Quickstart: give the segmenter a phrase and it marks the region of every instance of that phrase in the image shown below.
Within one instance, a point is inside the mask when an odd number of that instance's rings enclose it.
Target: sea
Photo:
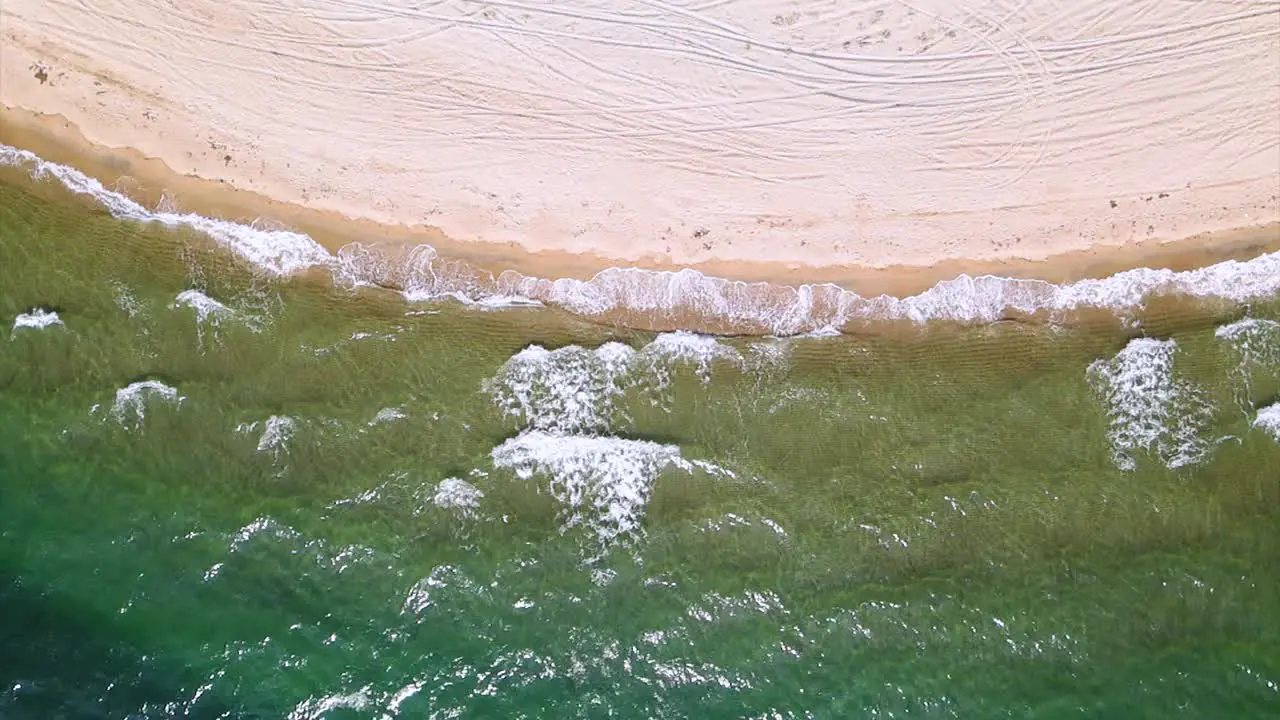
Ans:
[[[621,270],[573,281],[457,273],[425,245],[395,266],[358,241],[333,254],[307,236],[264,220],[246,225],[138,203],[68,167],[0,146],[0,718],[7,720],[199,718],[315,720],[417,718],[1280,718],[1280,253],[1188,271],[1140,270],[1069,284],[963,276],[909,298],[866,298],[832,286],[768,289],[685,273]],[[711,334],[618,320],[706,318],[737,331]]]

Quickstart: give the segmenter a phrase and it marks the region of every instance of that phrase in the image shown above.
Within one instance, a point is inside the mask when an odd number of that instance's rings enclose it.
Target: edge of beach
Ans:
[[[257,192],[231,187],[225,181],[178,174],[158,158],[147,157],[132,148],[108,148],[89,143],[81,129],[64,117],[40,114],[14,107],[0,107],[0,142],[32,152],[49,161],[71,166],[148,207],[156,207],[163,197],[182,211],[246,223],[264,219],[307,234],[331,252],[355,241],[391,250],[430,244],[445,258],[496,275],[508,269],[526,276],[586,280],[601,271],[620,266],[617,261],[598,255],[528,250],[516,244],[455,239],[428,225],[387,225],[272,199]],[[1246,260],[1280,249],[1280,221],[1174,238],[1149,239],[1118,246],[1099,246],[1057,254],[1042,260],[1011,258],[996,260],[944,260],[928,266],[896,265],[878,268],[843,265],[816,266],[788,263],[715,261],[677,266],[658,257],[633,264],[643,270],[672,271],[688,268],[712,277],[780,285],[828,282],[867,297],[886,295],[904,298],[961,275],[1035,279],[1058,284],[1108,276],[1139,267],[1184,271],[1228,260]]]

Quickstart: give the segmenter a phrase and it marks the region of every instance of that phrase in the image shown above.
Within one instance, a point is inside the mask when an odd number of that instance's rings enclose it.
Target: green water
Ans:
[[[33,307],[57,311],[64,324],[0,337],[0,718],[696,718],[1277,717],[1280,704],[1280,446],[1252,418],[1280,395],[1280,335],[1258,334],[1247,354],[1214,330],[1243,316],[1280,320],[1280,300],[1239,309],[1157,303],[1140,324],[934,326],[859,337],[722,340],[717,360],[675,361],[655,352],[652,335],[589,324],[552,309],[481,311],[450,303],[410,305],[394,293],[336,290],[324,277],[266,281],[192,233],[116,221],[95,205],[7,170],[0,182],[0,333]],[[531,439],[528,430],[653,442],[594,445],[601,453],[523,477],[494,459],[494,449]],[[139,417],[115,392],[144,379],[164,383],[184,399],[147,398]],[[1116,456],[1114,429],[1154,422],[1161,439]],[[614,384],[594,349],[612,340],[639,352]],[[434,502],[439,484],[453,477],[484,494],[469,508]],[[174,298],[193,288],[227,307],[204,319]],[[1167,390],[1178,397],[1135,420],[1115,408]],[[566,349],[537,366],[506,363],[529,345]],[[1107,376],[1138,373],[1136,396],[1109,399]],[[271,416],[292,432],[277,445],[262,438]],[[650,462],[654,448],[708,465]],[[1152,357],[1172,362],[1171,376],[1144,372]],[[1157,349],[1125,366],[1126,348]],[[1173,345],[1129,345],[1145,334]]]

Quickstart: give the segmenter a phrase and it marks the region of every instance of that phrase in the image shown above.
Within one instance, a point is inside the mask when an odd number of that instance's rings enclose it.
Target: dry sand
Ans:
[[[762,278],[764,265],[791,279],[832,279],[835,268],[883,268],[1019,258],[1033,261],[1081,251],[1111,250],[1234,228],[1257,228],[1264,246],[1280,235],[1280,2],[994,0],[897,2],[862,0],[532,0],[521,2],[307,0],[5,0],[0,6],[0,105],[65,119],[66,134],[159,160],[177,176],[194,176],[306,208],[397,226],[431,226],[462,244],[513,243],[523,250],[586,265],[692,266]]]

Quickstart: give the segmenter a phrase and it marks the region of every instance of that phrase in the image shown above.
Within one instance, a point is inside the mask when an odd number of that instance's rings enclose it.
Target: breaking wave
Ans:
[[[1132,341],[1112,359],[1095,361],[1087,370],[1088,379],[1107,403],[1109,420],[1108,436],[1112,443],[1114,464],[1123,471],[1137,468],[1137,452],[1153,454],[1171,470],[1200,462],[1212,450],[1212,444],[1201,436],[1212,417],[1212,410],[1200,388],[1175,376],[1174,362],[1177,346],[1174,341],[1139,338]]]
[[[1253,424],[1256,427],[1267,432],[1278,442],[1280,442],[1280,403],[1259,410]]]
[[[15,317],[11,331],[11,339],[16,339],[17,333],[21,330],[41,330],[56,326],[61,326],[65,325],[57,312],[40,308],[36,308],[26,313],[21,313]]]
[[[491,450],[493,467],[511,470],[520,480],[545,479],[547,491],[561,506],[560,526],[562,534],[585,527],[584,564],[591,566],[598,581],[608,580],[608,571],[599,566],[615,547],[635,549],[644,536],[643,520],[657,480],[667,469],[733,480],[737,473],[705,460],[684,458],[678,445],[622,437],[617,434],[630,421],[621,402],[630,389],[657,401],[657,395],[670,384],[675,368],[690,367],[706,381],[716,361],[727,361],[741,368],[751,367],[737,349],[712,338],[682,331],[660,335],[639,350],[614,341],[591,350],[573,344],[553,351],[534,345],[516,353],[483,387],[506,415],[519,419],[524,426],[521,432]]]
[[[1046,316],[1053,321],[1080,310],[1105,309],[1124,315],[1140,310],[1148,297],[1165,294],[1243,302],[1280,294],[1280,253],[1266,254],[1245,262],[1232,260],[1185,272],[1139,268],[1105,278],[1058,284],[1037,280],[961,275],[911,297],[865,297],[830,283],[789,286],[712,277],[691,269],[660,271],[632,268],[610,268],[586,280],[537,278],[506,270],[498,275],[440,255],[434,247],[424,244],[405,252],[352,242],[332,254],[306,233],[264,228],[163,209],[151,210],[70,167],[43,160],[31,152],[0,144],[0,164],[28,169],[33,178],[54,177],[72,192],[92,196],[117,218],[195,228],[268,275],[285,276],[316,268],[328,270],[337,285],[396,287],[411,302],[451,299],[486,309],[549,304],[592,318],[609,319],[654,329],[696,328],[714,331],[779,335],[830,334],[856,323],[882,321],[990,323],[1015,314]]]
[[[108,418],[129,430],[135,430],[141,427],[145,421],[148,410],[155,402],[179,407],[187,400],[176,389],[156,380],[144,380],[135,382],[116,391],[112,405],[106,412]],[[90,411],[92,415],[98,414],[102,409],[100,405],[95,405]]]
[[[585,551],[584,563],[588,565],[598,564],[616,547],[634,548],[644,536],[643,519],[657,479],[669,467],[689,473],[699,470],[712,474],[733,477],[732,473],[704,461],[690,461],[682,458],[679,447],[650,441],[607,436],[566,435],[534,430],[527,430],[494,448],[491,453],[493,466],[512,470],[521,480],[530,480],[539,475],[546,478],[548,491],[561,505],[560,531],[565,534],[579,527],[587,528],[591,539]]]

